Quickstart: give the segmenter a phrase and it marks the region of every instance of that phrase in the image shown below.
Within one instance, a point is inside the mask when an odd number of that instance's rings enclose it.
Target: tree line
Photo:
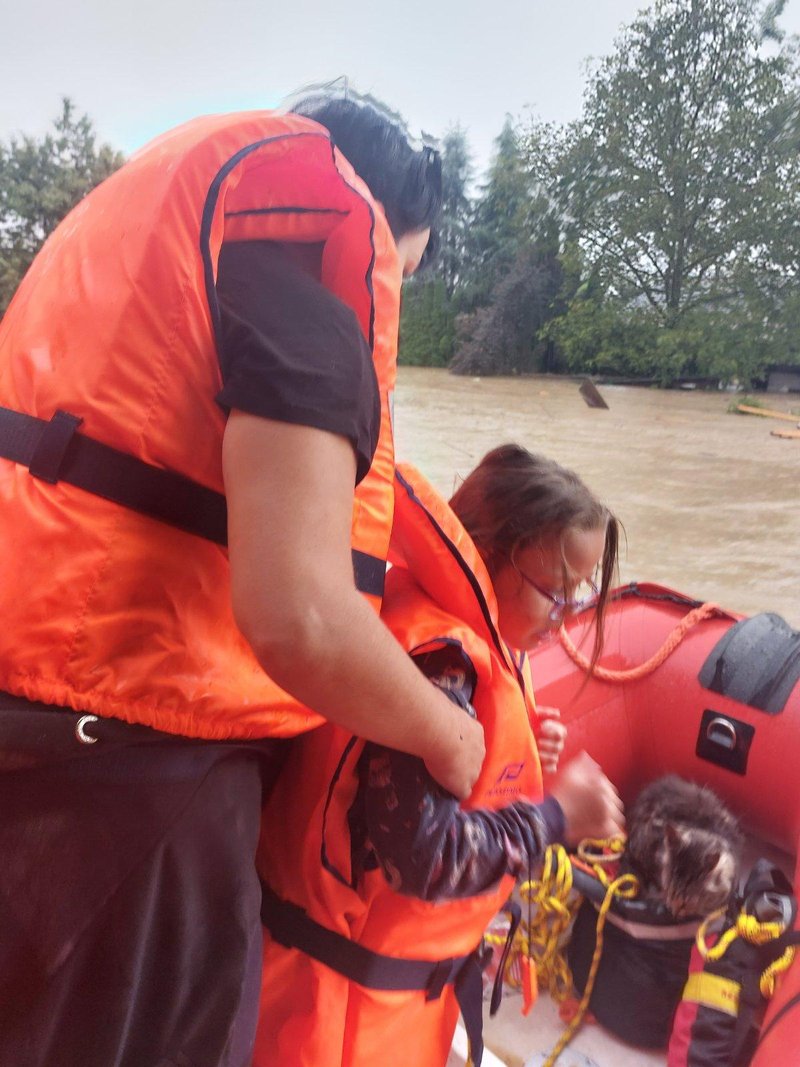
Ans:
[[[761,6],[752,0],[659,0],[622,31],[611,54],[596,63],[588,79],[580,118],[562,127],[535,120],[506,120],[485,180],[471,198],[470,153],[464,131],[453,128],[442,141],[445,203],[439,271],[411,280],[405,294],[401,333],[402,362],[444,366],[465,374],[584,373],[652,380],[663,385],[684,377],[758,384],[770,364],[800,364],[800,84],[797,41],[784,39],[777,22],[786,0]]]
[[[448,367],[461,374],[578,373],[644,379],[667,385],[681,377],[758,384],[771,364],[800,364],[800,69],[797,39],[786,39],[777,23],[787,0],[657,0],[620,33],[611,53],[595,63],[587,79],[580,118],[564,126],[507,116],[486,175],[476,189],[467,135],[457,126],[441,138],[444,202],[438,259],[430,270],[406,283],[401,320],[400,358],[402,363]],[[39,140],[25,136],[0,143],[0,315],[44,238],[76,202],[124,161],[120,153],[98,143],[90,120],[65,99],[52,133]]]

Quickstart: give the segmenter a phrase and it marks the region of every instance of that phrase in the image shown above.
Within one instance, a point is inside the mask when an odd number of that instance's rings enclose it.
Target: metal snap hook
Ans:
[[[98,721],[98,717],[94,715],[84,715],[78,721],[75,726],[75,734],[78,741],[84,744],[93,744],[97,742],[98,738],[92,736],[86,732],[86,726],[90,723]]]

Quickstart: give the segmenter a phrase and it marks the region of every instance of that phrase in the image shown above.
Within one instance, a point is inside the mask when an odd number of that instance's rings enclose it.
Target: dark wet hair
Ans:
[[[595,614],[596,626],[595,643],[591,663],[593,668],[602,652],[604,618],[611,586],[617,572],[620,527],[617,519],[593,494],[576,473],[546,457],[532,453],[517,444],[507,444],[490,451],[464,480],[450,501],[450,505],[474,542],[492,578],[505,563],[513,563],[516,554],[527,547],[552,537],[560,540],[568,529],[588,530],[605,528],[605,541],[601,566],[601,578]]]
[[[343,97],[312,96],[291,106],[293,112],[313,119],[328,129],[335,144],[384,208],[391,231],[396,239],[407,233],[431,227],[432,233],[423,260],[429,262],[434,256],[438,242],[433,231],[441,209],[442,197],[441,160],[438,151],[427,145],[418,150],[410,144],[408,133],[402,125],[367,102]]]

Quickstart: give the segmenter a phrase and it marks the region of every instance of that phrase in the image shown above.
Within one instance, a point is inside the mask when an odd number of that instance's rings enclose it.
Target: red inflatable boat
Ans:
[[[795,895],[800,895],[800,635],[775,614],[743,618],[656,585],[636,584],[619,589],[607,616],[605,649],[600,664],[609,677],[587,679],[576,658],[590,655],[594,635],[586,615],[568,621],[565,640],[554,639],[531,653],[531,665],[539,704],[559,707],[569,728],[568,756],[584,748],[598,761],[628,800],[648,781],[671,772],[712,787],[738,815],[756,843],[765,842],[785,853]],[[800,956],[781,977],[767,1011],[752,1067],[787,1067],[800,1061]],[[577,657],[567,649],[573,644]]]

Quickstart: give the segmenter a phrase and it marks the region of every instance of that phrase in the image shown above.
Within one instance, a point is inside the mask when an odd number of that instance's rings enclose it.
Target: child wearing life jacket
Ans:
[[[329,1067],[406,1066],[412,1049],[415,1066],[442,1067],[447,1058],[459,1010],[465,1019],[475,1065],[481,1058],[482,932],[550,842],[617,833],[622,823],[620,799],[598,766],[584,753],[565,768],[542,801],[542,771],[534,733],[537,721],[526,651],[558,626],[566,613],[584,605],[581,593],[601,567],[600,589],[593,592],[598,627],[593,659],[600,655],[603,614],[616,561],[618,522],[571,471],[512,444],[488,454],[447,505],[416,470],[398,468],[391,568],[381,617],[421,671],[485,728],[486,760],[472,793],[463,804],[436,784],[420,759],[357,739],[330,725],[315,731],[297,743],[264,813],[261,853],[265,882],[262,915],[266,929],[260,1025],[254,1067]],[[564,738],[551,712],[543,732],[547,763],[554,768]]]

